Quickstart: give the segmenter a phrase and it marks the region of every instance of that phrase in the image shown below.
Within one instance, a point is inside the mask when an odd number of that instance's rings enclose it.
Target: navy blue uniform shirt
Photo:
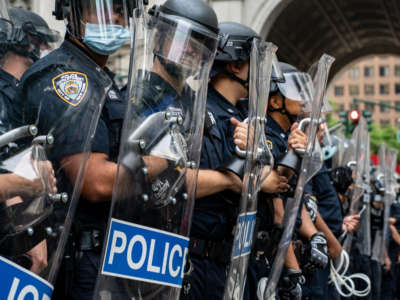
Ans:
[[[284,131],[280,125],[271,117],[267,115],[267,122],[265,128],[266,141],[269,146],[272,153],[274,157],[275,164],[277,163],[278,159],[282,157],[288,150],[288,138],[290,134],[290,130]],[[297,216],[296,223],[296,228],[299,229],[302,223],[301,218],[301,209],[299,209]],[[296,181],[296,175],[292,175],[292,180]],[[286,202],[286,200],[282,194],[280,197]],[[300,208],[301,208],[303,201],[301,201]]]
[[[235,118],[242,122],[244,118],[240,111],[210,85],[208,91],[206,110],[207,117],[211,120],[212,125],[205,129],[203,139],[200,163],[200,169],[210,169],[215,170],[219,168],[223,162],[231,158],[234,153],[235,145],[233,141],[234,127],[230,122],[230,118]],[[209,240],[220,241],[226,237],[230,237],[232,233],[232,228],[236,221],[236,213],[237,206],[240,200],[240,195],[229,191],[224,191],[219,193],[201,198],[196,199],[192,223],[191,237]]]
[[[90,152],[105,153],[111,161],[117,161],[118,146],[125,108],[125,103],[122,99],[118,89],[113,82],[112,74],[107,69],[103,70],[90,58],[82,48],[70,41],[67,37],[61,46],[31,66],[22,78],[17,97],[19,104],[17,108],[19,113],[18,119],[27,124],[37,124],[39,131],[39,135],[47,135],[51,129],[55,142],[48,155],[59,175],[58,182],[58,191],[71,193],[73,185],[60,169],[60,161],[65,157],[82,152],[88,138],[88,129],[93,120],[93,116],[101,99],[105,98],[104,104],[92,144],[90,148]],[[92,203],[81,196],[78,207],[76,219],[85,227],[105,228],[108,217],[110,202],[98,203]],[[106,91],[107,85],[112,87]]]
[[[313,195],[317,198],[318,210],[325,222],[333,233],[337,236],[341,234],[343,218],[342,213],[340,201],[338,197],[337,193],[332,184],[330,179],[329,172],[327,168],[324,163],[322,167],[315,176],[311,180]]]
[[[275,163],[279,157],[280,157],[287,151],[288,147],[288,139],[290,131],[285,132],[277,122],[272,118],[268,115],[267,122],[265,128],[266,141],[269,146],[272,153],[274,157]]]
[[[12,110],[10,109],[13,104],[13,100],[15,99],[18,81],[17,79],[12,76],[12,75],[5,71],[0,68],[0,135],[6,132],[12,128],[10,121],[9,115]]]

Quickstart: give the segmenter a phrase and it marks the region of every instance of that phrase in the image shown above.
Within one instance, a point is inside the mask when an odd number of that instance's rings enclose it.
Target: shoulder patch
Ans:
[[[266,142],[270,150],[273,150],[273,144],[271,140],[267,139],[266,138]]]
[[[109,96],[110,100],[118,100],[119,98],[119,96],[118,96],[116,91],[112,89],[108,92],[108,98]]]
[[[75,107],[78,106],[86,94],[88,86],[88,82],[87,75],[83,73],[77,72],[66,72],[56,76],[52,80],[53,87],[58,96],[64,101],[71,105]]]

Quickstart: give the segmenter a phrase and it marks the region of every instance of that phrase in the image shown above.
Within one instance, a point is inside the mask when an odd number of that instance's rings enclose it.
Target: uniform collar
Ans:
[[[174,88],[158,74],[154,72],[149,72],[150,76],[150,78],[149,82],[151,82],[152,86],[158,91],[166,91],[171,94],[178,95]]]
[[[90,56],[86,50],[81,46],[76,43],[70,39],[68,33],[65,38],[63,43],[61,44],[60,48],[64,48],[66,52],[66,53],[73,52],[77,53],[78,51],[81,56],[83,55],[86,59],[87,59],[91,61],[95,64],[101,68]]]
[[[17,79],[9,73],[4,70],[0,68],[0,78],[2,79],[14,87],[16,87],[19,82],[19,80]]]
[[[241,115],[241,113],[238,108],[237,108],[228,100],[221,94],[210,84],[208,88],[210,94],[216,96],[214,97],[210,97],[206,100],[208,101],[212,99],[216,98],[215,104],[224,111],[229,113],[231,115]]]
[[[152,87],[159,93],[167,94],[171,95],[175,98],[187,99],[191,99],[192,97],[191,95],[193,92],[190,87],[186,84],[182,90],[182,94],[180,96],[177,92],[169,83],[158,74],[154,72],[149,72],[150,74],[150,78],[147,82],[151,82]]]
[[[285,132],[282,128],[272,117],[268,116],[267,117],[267,123],[268,129],[269,127],[271,131],[274,132],[283,138],[285,138],[285,139],[289,136],[290,132],[290,130],[289,130]]]

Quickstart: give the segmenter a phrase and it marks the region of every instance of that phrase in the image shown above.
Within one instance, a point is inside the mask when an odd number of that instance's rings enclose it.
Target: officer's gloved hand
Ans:
[[[349,187],[353,182],[352,173],[352,169],[349,167],[345,166],[341,166],[336,168],[332,170],[330,175],[331,175],[332,182],[334,186],[338,193],[343,194],[347,191]]]
[[[302,268],[305,273],[310,273],[314,272],[316,268],[323,269],[327,266],[329,260],[327,242],[325,236],[322,232],[316,232],[311,238],[309,245],[305,247],[304,260],[305,262]]]
[[[243,179],[244,173],[244,165],[245,165],[247,141],[248,125],[247,123],[238,121],[234,118],[229,119],[234,127],[235,127],[234,134],[235,153],[221,164],[216,170],[223,171],[229,171],[235,174],[240,178]]]
[[[315,223],[317,217],[318,207],[317,203],[316,202],[316,198],[313,196],[309,194],[305,194],[304,197],[304,203],[307,210],[313,223]]]
[[[305,279],[303,275],[301,270],[287,269],[284,273],[281,279],[280,284],[278,288],[278,295],[281,300],[301,300],[302,296],[302,289],[301,285],[305,283]]]
[[[285,198],[289,198],[294,197],[295,191],[297,185],[297,181],[298,177],[296,174],[293,174],[290,178],[288,182],[289,188],[285,193],[281,193]]]

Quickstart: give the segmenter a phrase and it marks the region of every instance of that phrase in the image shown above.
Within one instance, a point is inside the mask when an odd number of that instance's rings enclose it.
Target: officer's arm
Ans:
[[[231,190],[237,193],[241,193],[242,182],[239,177],[234,174],[230,172],[223,172],[212,170],[199,170],[198,175],[197,183],[196,198],[199,198],[215,194],[225,190]]]
[[[390,224],[390,228],[392,233],[393,240],[397,243],[396,244],[400,245],[400,235],[396,228],[393,224]]]
[[[83,179],[83,184],[81,193],[84,198],[92,202],[99,202],[110,201],[113,192],[114,182],[117,171],[117,164],[109,160],[107,155],[103,153],[91,153],[91,154],[86,165],[86,170]],[[63,158],[61,161],[62,167],[67,175],[71,182],[75,182],[77,176],[85,154],[76,154]],[[151,179],[157,177],[158,174],[167,167],[167,163],[165,159],[152,156],[143,157],[149,175]],[[120,173],[120,177],[124,177],[124,169],[122,167]]]
[[[19,196],[22,197],[29,197],[37,195],[41,193],[43,189],[43,185],[41,179],[39,178],[31,181],[15,174],[0,174],[0,202]]]
[[[311,238],[314,234],[318,232],[319,231],[315,228],[314,224],[311,219],[309,214],[306,209],[304,205],[303,204],[301,210],[302,208],[301,215],[302,224],[300,227],[299,231],[302,236],[308,239],[312,239]]]
[[[336,259],[340,254],[342,250],[342,246],[341,245],[327,225],[323,219],[319,212],[317,212],[317,217],[315,223],[316,228],[320,231],[323,232],[326,238],[328,247],[329,253],[332,259]]]
[[[282,198],[276,197],[274,198],[273,198],[274,216],[274,224],[282,224],[285,211],[284,210],[284,206]]]
[[[112,194],[114,182],[117,170],[117,164],[108,160],[108,156],[103,153],[91,153],[86,165],[85,173],[83,177],[83,182],[81,194],[86,199],[91,202],[97,202],[110,201]],[[62,168],[68,177],[70,181],[74,183],[76,179],[83,160],[86,154],[80,153],[64,157],[61,161]]]
[[[290,269],[299,270],[300,268],[297,259],[295,255],[293,246],[292,242],[290,242],[284,265],[285,265],[286,269]]]

